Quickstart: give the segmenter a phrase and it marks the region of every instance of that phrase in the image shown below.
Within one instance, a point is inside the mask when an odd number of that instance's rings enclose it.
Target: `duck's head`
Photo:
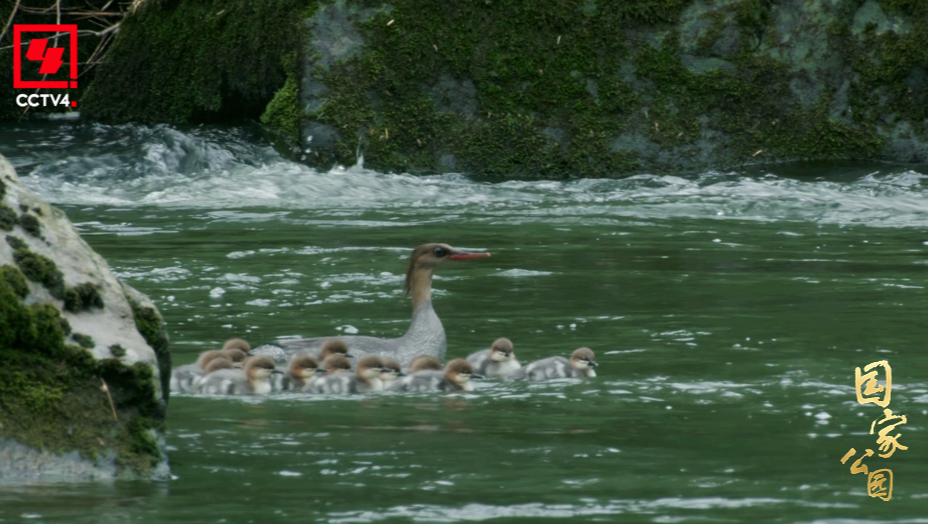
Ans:
[[[462,260],[487,257],[491,256],[489,252],[477,253],[470,253],[456,249],[447,244],[441,243],[431,243],[421,245],[414,249],[410,257],[406,277],[404,290],[408,296],[412,290],[412,281],[414,273],[420,270],[431,270],[440,265],[453,260]]]
[[[232,347],[230,348],[225,348],[221,351],[234,363],[242,363],[248,356],[246,351],[241,349],[237,347]]]
[[[347,356],[348,352],[348,348],[344,341],[337,339],[330,339],[324,343],[320,351],[320,358],[325,359],[332,355],[339,354]]]
[[[321,367],[325,370],[325,374],[329,375],[341,372],[347,372],[351,370],[351,363],[345,355],[338,353],[325,357]]]
[[[212,361],[218,358],[223,358],[230,359],[222,350],[210,350],[201,353],[198,357],[197,364],[200,368],[205,370],[207,365]]]
[[[598,366],[598,364],[595,359],[595,354],[591,349],[584,347],[583,348],[579,348],[574,351],[571,356],[570,362],[573,367],[579,370],[583,370]]]
[[[225,357],[220,357],[214,359],[210,361],[204,369],[205,373],[211,373],[218,370],[223,369],[232,369],[235,367],[233,362],[229,359]]]
[[[444,373],[447,379],[453,383],[465,389],[473,374],[473,368],[470,363],[463,359],[454,359],[448,363],[445,367]]]
[[[248,342],[243,339],[239,338],[233,338],[226,341],[223,346],[223,349],[237,348],[247,352],[251,350],[251,346]]]
[[[378,378],[383,368],[383,363],[380,357],[372,355],[369,355],[362,358],[358,361],[357,370],[356,372],[358,377],[364,380],[368,380]]]
[[[435,357],[426,355],[420,355],[413,359],[410,364],[410,373],[425,370],[434,370],[441,371],[443,368],[440,360]]]
[[[383,367],[379,378],[385,382],[391,382],[403,375],[400,363],[394,359],[388,358],[382,360]]]
[[[244,371],[249,380],[265,380],[272,375],[271,374],[281,372],[276,369],[276,363],[271,357],[265,356],[257,356],[248,359],[245,364]]]
[[[317,373],[318,363],[316,359],[310,356],[304,355],[298,355],[292,359],[289,370],[291,375],[295,377],[306,379],[313,377]]]
[[[505,362],[514,358],[514,351],[512,342],[507,338],[500,338],[495,341],[491,347],[490,359],[496,362]]]

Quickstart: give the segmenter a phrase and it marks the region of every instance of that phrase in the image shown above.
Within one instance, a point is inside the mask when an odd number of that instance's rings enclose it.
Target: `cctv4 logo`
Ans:
[[[14,29],[14,88],[41,88],[60,89],[77,88],[77,24],[15,24]],[[57,105],[76,107],[77,103],[70,101],[68,94],[34,94],[17,94],[16,103],[22,107],[29,106],[36,107],[40,106]],[[23,33],[36,33],[53,33],[57,38],[67,34],[70,80],[48,80],[47,76],[56,76],[64,62],[65,47],[53,47],[54,38],[33,38],[26,47],[22,45]],[[43,75],[43,80],[23,80],[24,55],[28,64],[35,63],[38,75]]]

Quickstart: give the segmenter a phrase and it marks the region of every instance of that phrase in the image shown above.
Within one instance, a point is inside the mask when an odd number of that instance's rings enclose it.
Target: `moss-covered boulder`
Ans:
[[[91,116],[183,122],[237,108],[234,87],[256,81],[267,89],[249,88],[236,115],[254,117],[257,99],[266,104],[260,121],[280,132],[304,161],[322,167],[359,161],[378,170],[455,171],[504,176],[606,176],[639,172],[673,172],[800,159],[848,158],[928,162],[928,3],[911,0],[635,0],[608,3],[601,0],[468,0],[450,3],[427,0],[273,0],[151,1],[122,27],[114,49],[91,88],[105,94]],[[137,79],[150,77],[156,93],[139,91]],[[239,75],[232,75],[227,66],[232,56]],[[241,35],[261,36],[260,45]],[[261,81],[253,71],[269,71]]]
[[[0,485],[58,481],[127,478],[164,478],[169,474],[163,436],[168,389],[162,385],[163,371],[171,368],[162,319],[150,299],[115,279],[106,262],[87,245],[61,211],[42,202],[21,185],[11,165],[0,156],[3,208],[31,213],[32,220],[17,219],[0,243],[0,374]]]

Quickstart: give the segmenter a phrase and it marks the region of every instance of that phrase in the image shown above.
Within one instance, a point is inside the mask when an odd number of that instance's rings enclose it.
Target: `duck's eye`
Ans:
[[[435,255],[440,258],[444,257],[448,254],[448,250],[445,249],[441,247],[437,247],[434,251]]]

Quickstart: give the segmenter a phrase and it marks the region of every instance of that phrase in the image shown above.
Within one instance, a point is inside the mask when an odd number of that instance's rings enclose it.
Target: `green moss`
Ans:
[[[8,265],[0,266],[0,279],[4,280],[16,296],[23,300],[29,293],[29,288],[25,277],[19,269],[13,266]]]
[[[302,114],[301,103],[299,99],[299,85],[295,75],[287,75],[287,80],[268,105],[260,120],[266,126],[281,133],[290,143],[299,143],[300,135]]]
[[[27,247],[27,244],[21,239],[17,237],[10,235],[6,235],[6,242],[15,250]]]
[[[78,343],[81,347],[86,348],[94,348],[95,344],[94,340],[88,335],[80,333],[73,333],[71,336],[74,341]]]
[[[109,346],[111,353],[114,358],[120,358],[126,355],[126,350],[122,346],[118,344],[113,345]]]
[[[74,287],[66,289],[64,299],[65,305],[65,309],[72,312],[77,312],[88,309],[92,307],[103,308],[104,302],[99,290],[99,286],[93,283],[87,282]]]
[[[18,219],[15,211],[10,207],[0,203],[0,229],[11,231],[16,224]]]
[[[98,67],[96,78],[82,102],[82,115],[99,120],[186,123],[245,117],[258,118],[274,95],[285,84],[286,76],[280,61],[282,56],[300,48],[301,26],[300,14],[309,2],[305,0],[206,0],[197,2],[174,0],[150,0],[141,4],[136,13],[125,18],[105,63]],[[138,85],[145,85],[147,89],[139,90]]]
[[[36,237],[41,237],[41,225],[37,217],[29,214],[24,214],[20,216],[19,221],[20,226],[28,233]],[[27,206],[25,210],[29,210]]]
[[[63,299],[65,290],[63,275],[54,262],[50,259],[44,256],[30,251],[26,248],[19,248],[14,251],[14,259],[22,271],[29,280],[43,284],[49,291],[52,296],[59,299]]]
[[[6,192],[6,184],[1,178],[0,181],[0,201],[1,201],[5,198]]]
[[[129,303],[133,313],[137,329],[149,345],[154,349],[158,363],[164,402],[168,400],[170,391],[171,359],[168,336],[164,328],[164,321],[154,308],[142,306],[130,298]]]

